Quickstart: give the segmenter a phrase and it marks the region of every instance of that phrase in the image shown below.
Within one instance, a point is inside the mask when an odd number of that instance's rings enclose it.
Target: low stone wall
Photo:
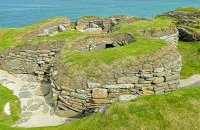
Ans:
[[[57,103],[57,107],[58,111],[63,111],[72,110],[81,113],[81,114],[95,111],[95,109],[103,105],[112,103],[112,102],[116,101],[119,96],[129,94],[140,96],[138,95],[160,94],[167,93],[176,90],[179,83],[181,67],[182,66],[181,57],[174,46],[170,44],[168,44],[160,50],[153,55],[135,58],[131,57],[125,62],[122,60],[123,63],[114,63],[110,66],[105,66],[101,68],[101,74],[98,78],[82,76],[80,72],[74,79],[73,84],[61,83],[58,81],[59,71],[52,69],[51,82],[53,89],[54,94],[54,98]],[[65,79],[69,79],[67,76]]]
[[[81,38],[74,42],[74,44],[72,46],[73,49],[80,51],[86,51],[99,50],[109,48],[120,46],[123,46],[131,43],[135,41],[135,38],[131,35],[127,33],[118,33],[120,34],[108,35],[109,34],[105,35],[93,36],[89,36],[82,38]]]
[[[28,45],[30,44],[24,45],[22,45],[8,49],[2,52],[0,52],[0,69],[8,71],[9,73],[26,74],[34,74],[39,76],[39,79],[44,80],[48,80],[50,75],[50,69],[52,66],[52,61],[54,61],[55,57],[60,50],[61,48],[64,44],[64,42],[57,41],[53,43],[46,43],[34,44]]]
[[[164,40],[168,43],[172,44],[176,46],[178,45],[179,36],[179,32],[177,28],[175,26],[173,27],[168,27],[155,30],[149,29],[143,30],[141,31],[142,35],[146,36],[147,37],[156,38]]]
[[[114,15],[106,18],[102,18],[97,16],[85,16],[81,17],[76,21],[77,25],[76,24],[76,29],[82,32],[92,32],[96,31],[100,32],[104,31],[102,32],[108,32],[112,31],[112,27],[115,25],[123,23],[132,23],[140,20],[144,20],[146,18],[141,18],[132,16],[124,15]]]

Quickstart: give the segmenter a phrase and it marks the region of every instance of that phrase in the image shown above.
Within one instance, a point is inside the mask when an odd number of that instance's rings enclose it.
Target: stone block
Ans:
[[[113,85],[106,85],[102,87],[110,89],[112,88],[113,89],[128,88],[134,88],[134,84],[117,84]]]
[[[160,73],[164,71],[164,68],[155,68],[154,71],[156,73]]]
[[[134,76],[132,77],[121,77],[118,79],[118,83],[121,84],[128,84],[137,83],[138,81],[138,77]]]
[[[94,88],[92,92],[92,97],[95,98],[102,99],[103,98],[107,98],[108,94],[107,89],[95,88]]]
[[[108,97],[111,98],[115,98],[121,95],[121,93],[109,93]]]
[[[83,100],[87,98],[87,95],[83,94],[79,94],[74,92],[71,92],[70,96],[74,97],[75,98],[83,99]]]
[[[127,95],[120,95],[118,99],[120,102],[128,101],[136,99],[138,96],[134,95],[129,95],[131,94]]]
[[[97,88],[101,86],[99,83],[87,82],[88,89],[89,88]]]
[[[165,79],[166,81],[170,81],[179,79],[180,78],[180,74],[175,74],[177,75],[166,76]]]
[[[154,77],[152,83],[156,84],[163,83],[165,79],[163,78],[165,77]]]

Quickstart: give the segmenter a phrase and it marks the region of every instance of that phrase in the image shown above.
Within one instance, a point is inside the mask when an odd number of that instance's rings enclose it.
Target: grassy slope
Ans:
[[[200,128],[200,102],[199,104],[200,96],[200,87],[192,87],[194,88],[189,88],[181,90],[171,93],[163,95],[154,95],[141,97],[134,101],[122,103],[117,102],[112,105],[104,114],[98,113],[92,115],[70,124],[52,127],[39,128],[23,129],[26,130],[111,130],[109,129],[116,130],[126,129],[129,130],[157,130],[163,129],[170,130],[190,130],[188,129],[197,130]],[[0,112],[5,104],[9,100],[12,104],[13,116],[8,117],[1,112],[0,115],[0,129],[7,130],[24,130],[21,128],[16,128],[4,127],[10,125],[11,126],[18,117],[19,110],[15,105],[16,97],[12,95],[11,91],[0,86],[0,91],[4,93],[0,95]]]
[[[26,34],[31,32],[36,29],[43,24],[59,19],[61,17],[52,17],[54,18],[50,18],[34,24],[19,28],[0,28],[0,51],[1,51],[8,48],[18,45],[23,44],[27,44],[36,43],[41,41],[46,39],[48,38],[39,38],[35,39],[31,42],[27,42],[21,41],[23,36],[27,35]],[[71,32],[69,33],[62,33],[58,36],[61,37],[62,37],[61,35],[65,34],[66,34],[65,36],[71,37]],[[48,39],[50,40],[56,40],[58,39],[57,35],[55,39],[51,38]],[[72,32],[73,35],[75,33],[73,32]],[[76,36],[75,34],[74,36]],[[61,38],[63,39],[65,38]]]
[[[156,95],[141,97],[135,101],[123,103],[115,103],[107,110],[105,114],[95,114],[91,116],[87,117],[82,120],[78,121],[66,126],[66,129],[73,129],[92,130],[96,129],[101,130],[119,129],[140,130],[159,130],[163,129],[174,130],[198,130],[200,127],[200,102],[199,104],[200,96],[200,87],[190,88],[164,95]],[[59,128],[64,128],[63,126]]]
[[[183,65],[181,73],[181,77],[184,78],[186,78],[194,74],[200,74],[200,42],[179,42],[178,49],[181,55],[182,55],[183,61]]]

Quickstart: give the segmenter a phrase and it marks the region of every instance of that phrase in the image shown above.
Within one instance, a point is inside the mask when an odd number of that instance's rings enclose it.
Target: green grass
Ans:
[[[162,18],[158,18],[160,19],[150,20],[144,20],[129,24],[122,24],[116,27],[114,33],[121,33],[126,32],[131,34],[136,38],[136,42],[133,43],[129,45],[122,47],[118,47],[110,49],[103,50],[92,52],[84,52],[66,51],[66,52],[63,57],[62,62],[63,60],[66,64],[68,63],[72,65],[77,65],[80,67],[97,66],[103,63],[108,64],[112,63],[113,61],[123,59],[129,56],[136,56],[140,55],[151,54],[158,50],[166,44],[163,40],[154,39],[150,38],[146,38],[140,34],[139,35],[140,30],[145,29],[153,29],[151,30],[169,27],[171,25],[170,21],[166,21],[166,19]]]
[[[55,40],[62,39],[60,40],[67,39],[71,39],[77,36],[77,35],[81,35],[81,33],[79,33],[76,31],[72,31],[60,33],[61,34],[54,36],[56,37],[40,38],[34,38],[32,42],[24,41],[23,42],[23,38],[25,38],[28,33],[35,31],[41,26],[46,23],[55,21],[63,17],[55,17],[51,18],[38,22],[37,23],[22,27],[18,28],[0,28],[0,51],[2,51],[8,48],[19,45],[23,44],[27,44],[38,43],[43,41],[47,41],[47,38],[49,42],[51,40]]]
[[[12,125],[19,117],[18,112],[19,114],[18,103],[14,104],[17,99],[15,96],[13,96],[11,91],[0,86],[0,92],[1,90],[0,99],[0,112],[6,102],[10,101],[12,105],[12,110],[13,116],[5,116],[1,111],[0,115],[0,129],[5,130],[112,130],[134,130],[180,130],[198,130],[200,127],[200,87],[195,87],[183,89],[172,93],[161,95],[155,95],[139,97],[137,100],[121,103],[117,102],[111,105],[111,106],[104,114],[100,113],[93,114],[78,121],[69,124],[58,126],[53,127],[35,128],[21,129],[23,128],[15,128],[7,127]]]
[[[20,104],[18,98],[12,94],[12,92],[6,88],[4,88],[1,84],[0,87],[0,130],[3,130],[15,124],[15,122],[19,119],[20,107],[19,108]],[[8,102],[10,102],[11,106],[11,110],[12,116],[7,116],[3,111],[3,109],[5,105]]]
[[[85,118],[79,121],[72,123],[65,127],[59,127],[61,128],[81,130],[96,130],[94,129],[103,130],[120,130],[124,129],[131,130],[165,130],[163,129],[171,130],[198,130],[200,127],[200,101],[199,103],[200,97],[200,86],[195,88],[190,88],[182,90],[172,93],[164,95],[156,95],[141,97],[135,101],[123,103],[115,103],[107,110],[105,114],[101,114],[99,113]]]
[[[76,52],[72,51],[70,52],[66,52],[63,59],[66,64],[68,63],[72,65],[77,65],[81,67],[97,66],[104,63],[106,64],[110,64],[114,62],[112,61],[123,59],[129,56],[136,56],[148,54],[151,54],[158,50],[162,48],[165,44],[162,40],[158,40],[147,38],[142,38],[140,39],[139,39],[135,42],[129,45],[128,45],[121,47],[117,47],[110,49],[101,50],[92,52]]]
[[[181,8],[177,8],[176,11],[180,11],[187,12],[191,13],[200,12],[200,8],[188,7],[179,7]]]
[[[181,77],[184,78],[186,78],[192,75],[196,74],[200,74],[200,42],[179,42],[178,47],[178,49],[181,55],[182,55],[183,61],[183,65],[181,73]]]

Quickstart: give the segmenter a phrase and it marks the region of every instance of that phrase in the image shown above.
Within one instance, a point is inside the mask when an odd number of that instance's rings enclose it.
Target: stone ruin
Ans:
[[[38,37],[43,37],[52,36],[58,33],[59,32],[63,32],[71,29],[71,22],[69,18],[65,17],[57,17],[59,18],[48,19],[49,21],[46,22],[42,24],[40,24],[37,26],[33,27],[33,30],[29,30],[31,31],[27,33],[27,34],[23,36],[22,41],[30,41],[35,38]]]
[[[120,46],[124,46],[128,44],[133,43],[135,40],[133,36],[127,33],[120,33],[118,34],[107,35],[93,36],[89,36],[76,40],[72,46],[73,46],[73,50],[74,49],[77,51],[90,51],[101,50],[103,49],[116,47]]]
[[[60,32],[68,31],[66,30],[68,29],[64,27],[66,26],[60,25],[56,26],[55,26],[47,28],[43,30],[43,33],[39,34],[38,33],[38,37],[52,36],[58,34]]]
[[[181,56],[173,45],[168,44],[154,54],[149,56],[131,57],[127,57],[130,59],[123,59],[119,62],[114,63],[108,66],[102,66],[100,74],[98,78],[90,76],[85,76],[80,73],[72,77],[64,76],[62,72],[59,71],[59,65],[55,64],[55,60],[59,54],[61,49],[64,45],[64,41],[57,41],[49,43],[31,44],[22,45],[8,49],[0,53],[0,69],[8,71],[9,73],[30,74],[37,75],[40,81],[50,82],[52,86],[53,96],[56,108],[55,109],[57,114],[61,116],[68,112],[69,110],[73,110],[78,115],[86,115],[92,113],[97,109],[117,101],[119,96],[128,95],[133,95],[137,96],[153,94],[161,94],[170,92],[176,90],[179,82],[182,63]],[[131,35],[127,33],[121,33],[117,34],[113,34],[90,36],[80,38],[72,43],[72,49],[76,51],[92,51],[104,49],[112,47],[122,46],[133,43],[134,45],[135,38]],[[122,20],[114,17],[106,19],[108,20],[97,18],[99,20],[90,19],[85,22],[78,20],[76,28],[79,30],[90,28],[100,28],[106,32],[114,25],[121,23],[133,22],[135,20],[139,20],[134,17],[128,20],[128,18],[124,16]],[[64,30],[63,25],[66,29],[70,24],[69,20],[63,19],[65,20],[58,23],[54,21],[41,26],[38,31],[29,33],[30,36],[37,36],[45,31],[45,29],[50,29],[47,31],[55,30],[59,30],[59,26]],[[169,34],[169,39],[173,33],[177,35],[177,30]],[[60,82],[59,77],[64,78],[64,82]],[[163,37],[166,35],[159,35],[159,38]],[[172,39],[177,38],[177,36],[172,36]],[[163,39],[167,42],[168,37]],[[149,35],[147,31],[143,34]]]
[[[160,50],[154,54],[149,56],[141,57],[131,57],[125,62],[123,61],[115,63],[109,66],[105,66],[101,68],[101,74],[99,78],[91,77],[85,77],[80,73],[72,78],[63,75],[58,66],[54,62],[65,42],[60,41],[56,41],[52,43],[34,44],[20,45],[20,46],[8,49],[0,53],[0,69],[8,71],[9,73],[28,74],[32,74],[37,75],[39,80],[46,82],[50,82],[52,86],[53,98],[55,102],[55,106],[56,114],[63,116],[69,111],[73,110],[77,116],[81,116],[89,114],[93,112],[97,109],[112,103],[116,101],[120,95],[131,95],[136,96],[154,94],[159,94],[171,92],[176,90],[179,83],[181,67],[181,57],[174,46],[170,44],[168,44]],[[130,38],[129,40],[135,40],[130,35],[125,33],[120,35]],[[58,77],[64,78],[65,82],[60,82]],[[81,51],[87,51],[85,48]]]
[[[200,11],[194,12],[190,12],[180,11],[174,10],[176,11],[171,11],[163,14],[160,16],[166,16],[171,17],[176,21],[176,25],[179,33],[179,39],[182,41],[188,42],[195,41],[200,41],[199,25],[200,21]]]
[[[140,18],[131,16],[123,15],[115,15],[110,17],[104,18],[103,18],[96,16],[84,16],[79,18],[76,22],[77,26],[76,24],[76,29],[82,32],[110,32],[112,31],[112,27],[118,24],[125,23],[130,23],[141,20],[144,20],[144,18]]]
[[[181,67],[182,63],[181,57],[174,46],[170,44],[167,45],[153,55],[141,57],[130,57],[126,61],[116,62],[109,66],[105,66],[100,67],[100,73],[97,77],[89,76],[85,76],[81,74],[81,72],[74,75],[72,77],[63,75],[63,71],[61,73],[59,67],[55,66],[51,71],[51,81],[52,89],[54,93],[54,99],[56,99],[57,107],[56,113],[59,115],[64,115],[68,110],[72,110],[76,112],[81,115],[86,115],[94,112],[96,109],[104,107],[118,100],[118,96],[123,96],[132,95],[136,97],[138,96],[154,94],[162,94],[174,91],[176,90],[179,83]]]

